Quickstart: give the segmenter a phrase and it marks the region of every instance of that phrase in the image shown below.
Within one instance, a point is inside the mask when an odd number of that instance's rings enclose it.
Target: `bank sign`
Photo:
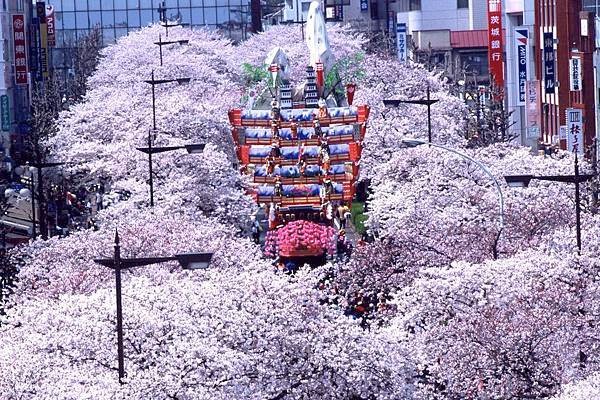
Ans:
[[[517,61],[517,76],[518,88],[517,105],[525,105],[526,101],[527,93],[526,87],[528,75],[527,65],[529,56],[529,46],[528,42],[529,32],[527,28],[515,29],[515,39],[516,41],[515,46],[517,53],[516,59]]]

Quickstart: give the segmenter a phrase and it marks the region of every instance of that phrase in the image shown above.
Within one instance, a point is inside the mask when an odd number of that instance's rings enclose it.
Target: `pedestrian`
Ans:
[[[259,222],[256,217],[256,216],[252,215],[251,218],[252,223],[251,228],[252,238],[254,242],[254,243],[259,244],[260,242],[260,233],[262,229]]]
[[[95,198],[96,196],[96,210],[97,212],[103,209],[103,194],[101,190],[98,190],[96,193]]]

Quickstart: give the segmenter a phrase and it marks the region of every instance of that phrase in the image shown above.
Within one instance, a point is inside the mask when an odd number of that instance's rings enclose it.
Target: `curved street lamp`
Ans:
[[[118,369],[119,381],[122,385],[125,376],[124,359],[123,330],[122,304],[121,283],[121,270],[126,269],[171,261],[178,261],[183,269],[192,270],[207,269],[212,259],[213,253],[191,253],[177,254],[172,256],[160,257],[130,258],[122,259],[120,253],[120,248],[118,231],[115,229],[114,254],[113,258],[99,259],[94,259],[94,262],[115,270],[116,288],[117,328],[117,339]]]
[[[499,229],[496,241],[496,245],[504,228],[504,200],[502,190],[500,184],[496,178],[486,166],[470,156],[455,149],[425,141],[418,139],[404,139],[400,141],[408,147],[415,147],[426,144],[434,147],[439,148],[457,155],[477,165],[484,173],[488,175],[493,182],[498,194],[498,198],[500,211],[499,218]],[[494,248],[494,258],[497,258],[497,250],[495,245]]]

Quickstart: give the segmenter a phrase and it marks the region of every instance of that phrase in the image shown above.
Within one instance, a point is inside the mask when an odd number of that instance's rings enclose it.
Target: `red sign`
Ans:
[[[496,86],[502,90],[504,86],[503,48],[502,21],[502,4],[501,0],[488,0],[488,49],[489,71],[491,77],[495,83]]]
[[[49,47],[55,47],[56,45],[55,21],[54,8],[52,5],[46,5],[46,9],[45,12],[46,16],[47,32],[47,43]]]
[[[27,54],[25,34],[25,20],[23,14],[15,14],[12,19],[13,23],[13,40],[15,56],[14,55],[15,74],[16,84],[27,84],[28,80],[27,71],[28,73],[27,58]]]

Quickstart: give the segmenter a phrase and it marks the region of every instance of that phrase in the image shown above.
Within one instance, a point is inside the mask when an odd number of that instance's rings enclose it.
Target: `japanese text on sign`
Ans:
[[[570,61],[570,91],[581,91],[581,60],[578,58],[571,58]]]
[[[584,148],[583,137],[582,110],[573,108],[569,108],[566,110],[567,116],[567,150],[574,153],[583,154],[583,146]]]
[[[406,35],[407,29],[405,23],[397,23],[397,46],[398,58],[400,62],[406,62],[407,56],[406,39]]]
[[[547,92],[554,92],[555,88],[555,56],[554,47],[553,32],[543,32],[543,45],[544,87]]]
[[[502,21],[501,16],[501,0],[488,0],[488,48],[489,70],[492,77],[497,87],[503,88],[504,84],[503,51]]]
[[[515,33],[517,56],[516,58],[517,62],[517,72],[518,92],[517,105],[524,105],[526,100],[526,84],[528,76],[527,72],[528,52],[528,35],[529,37],[528,29],[517,29]]]
[[[25,35],[25,22],[23,14],[15,14],[12,19],[13,23],[13,40],[14,50],[15,78],[16,84],[27,84],[28,82],[27,71],[28,73],[27,64],[27,59]]]

